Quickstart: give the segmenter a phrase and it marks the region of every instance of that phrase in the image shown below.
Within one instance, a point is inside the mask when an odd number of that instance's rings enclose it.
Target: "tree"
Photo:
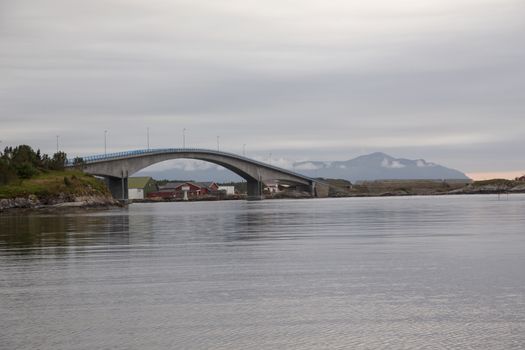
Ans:
[[[63,152],[56,152],[51,159],[47,154],[42,154],[39,149],[35,152],[29,145],[20,145],[14,148],[10,147],[6,147],[3,153],[0,153],[0,184],[7,184],[14,181],[18,178],[23,179],[28,179],[36,175],[41,171],[52,170],[64,170],[67,160],[67,155]]]
[[[5,185],[16,180],[17,180],[17,175],[15,171],[9,165],[9,164],[5,158],[4,160],[3,155],[0,159],[0,185]]]
[[[30,146],[26,145],[22,145],[15,147],[12,151],[11,156],[11,160],[15,166],[25,164],[25,163],[33,165],[37,165],[39,160],[36,153]]]
[[[85,163],[84,159],[81,157],[75,157],[73,161],[73,165],[78,169],[82,169]]]
[[[24,179],[28,179],[38,174],[40,172],[30,163],[26,162],[24,163],[15,165],[16,173],[19,178]]]
[[[53,155],[53,157],[50,162],[50,166],[49,169],[52,170],[64,170],[67,161],[67,157],[66,153],[62,152],[58,152]]]

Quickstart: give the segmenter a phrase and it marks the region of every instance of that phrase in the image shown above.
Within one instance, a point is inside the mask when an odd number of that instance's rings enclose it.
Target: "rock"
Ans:
[[[1,199],[0,202],[0,211],[3,210],[11,208],[14,206],[14,200],[12,199]]]
[[[109,196],[85,196],[71,197],[62,193],[56,197],[52,198],[41,199],[34,195],[30,195],[26,198],[22,197],[11,199],[0,199],[0,211],[18,208],[24,209],[52,207],[56,208],[69,207],[99,207],[120,206],[120,203]]]
[[[87,203],[85,202],[66,202],[62,203],[55,204],[52,206],[56,208],[67,207],[82,207],[87,206]]]
[[[28,199],[26,198],[15,198],[14,201],[14,207],[17,208],[26,208],[30,207],[30,203]]]
[[[40,205],[41,204],[39,198],[35,195],[29,195],[27,199],[27,204],[31,207],[35,207]]]
[[[520,193],[521,192],[525,192],[525,184],[520,184],[522,185],[518,185],[510,189],[510,192]]]

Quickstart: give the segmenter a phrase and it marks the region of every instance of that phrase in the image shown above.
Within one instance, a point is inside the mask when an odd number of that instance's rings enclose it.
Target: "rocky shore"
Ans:
[[[0,199],[0,212],[15,209],[41,209],[64,208],[106,208],[110,207],[121,206],[121,204],[110,196],[106,195],[74,196],[63,194],[58,195],[60,196],[49,198],[40,198],[35,195],[30,195],[26,197],[21,197],[6,199]]]
[[[457,189],[449,192],[449,194],[490,194],[513,193],[525,193],[525,184],[518,184],[501,182],[501,183],[490,184],[478,185],[474,184],[468,185],[463,188]]]
[[[358,184],[354,185],[347,181],[335,179],[325,179],[330,185],[329,197],[376,197],[387,196],[442,195],[481,194],[525,193],[525,182],[521,181],[501,179],[497,179],[469,182],[455,182],[423,180],[387,180],[362,182]]]
[[[114,199],[104,183],[98,179],[92,176],[77,170],[70,170],[58,171],[46,170],[28,179],[20,179],[11,181],[9,184],[0,186],[0,212],[11,210],[29,210],[38,209],[69,208],[100,208],[120,206],[120,203]]]

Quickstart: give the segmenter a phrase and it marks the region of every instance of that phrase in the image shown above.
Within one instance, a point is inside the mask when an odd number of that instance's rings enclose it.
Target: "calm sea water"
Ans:
[[[285,200],[182,203],[135,204],[126,209],[64,214],[0,215],[0,349],[405,349],[525,349],[525,195],[512,195],[508,197],[475,196]]]

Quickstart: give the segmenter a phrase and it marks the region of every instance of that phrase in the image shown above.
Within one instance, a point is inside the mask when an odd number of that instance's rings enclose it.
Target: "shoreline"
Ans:
[[[108,196],[84,196],[74,197],[73,201],[62,199],[53,201],[49,205],[47,200],[41,200],[34,195],[25,197],[21,197],[6,199],[0,199],[0,214],[17,212],[22,213],[45,212],[56,213],[103,210],[107,210],[115,208],[122,208],[134,203],[140,204],[161,203],[206,202],[233,201],[242,200],[247,200],[242,195],[234,198],[207,198],[195,199],[186,201],[182,200],[131,200],[126,203],[123,203]],[[371,198],[429,196],[450,196],[473,195],[500,195],[525,194],[525,186],[516,190],[508,189],[502,189],[486,188],[482,187],[474,189],[470,188],[463,188],[447,192],[423,193],[397,193],[393,192],[379,193],[339,193],[325,198]],[[264,200],[276,200],[283,199],[287,200],[302,199],[318,199],[320,198],[307,197],[281,193],[281,195],[264,197]]]
[[[28,211],[50,211],[61,212],[71,210],[108,209],[118,207],[122,207],[125,205],[111,197],[98,195],[88,196],[80,196],[74,197],[72,201],[64,199],[55,199],[51,201],[40,199],[36,195],[32,195],[25,197],[19,197],[7,199],[0,199],[0,213],[17,211],[21,212]]]

